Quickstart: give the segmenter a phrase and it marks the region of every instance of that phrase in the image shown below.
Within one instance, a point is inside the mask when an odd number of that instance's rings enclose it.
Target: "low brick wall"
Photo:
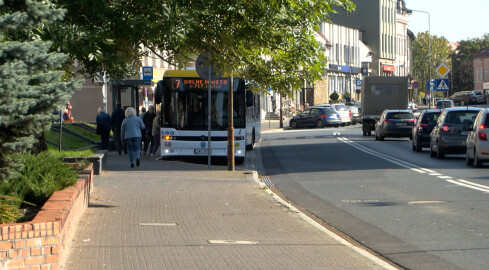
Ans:
[[[93,165],[91,165],[79,174],[79,178],[77,184],[60,191],[55,192],[43,206],[41,210],[32,221],[23,223],[4,224],[0,225],[0,269],[13,269],[26,270],[39,269],[43,270],[62,269],[67,249],[74,236],[78,222],[88,206],[90,193],[93,188]]]

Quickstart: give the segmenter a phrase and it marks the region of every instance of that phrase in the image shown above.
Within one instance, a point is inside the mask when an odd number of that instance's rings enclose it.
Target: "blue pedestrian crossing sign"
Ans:
[[[436,79],[435,82],[435,91],[448,91],[449,89],[449,79]]]

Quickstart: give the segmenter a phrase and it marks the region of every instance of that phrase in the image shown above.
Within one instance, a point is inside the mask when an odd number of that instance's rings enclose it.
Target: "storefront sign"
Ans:
[[[395,70],[395,66],[391,65],[384,65],[386,64],[382,65],[382,70],[388,72],[394,72]]]

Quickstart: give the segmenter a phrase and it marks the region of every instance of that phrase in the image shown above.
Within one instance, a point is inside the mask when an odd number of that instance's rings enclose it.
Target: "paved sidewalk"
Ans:
[[[214,166],[209,171],[206,163],[198,164],[179,161],[161,161],[144,155],[140,167],[130,168],[127,155],[118,156],[111,151],[103,174],[95,178],[95,186],[89,206],[78,227],[66,265],[66,269],[273,269],[386,269],[302,219],[298,214],[283,206],[254,181],[250,171],[226,172],[226,165]]]

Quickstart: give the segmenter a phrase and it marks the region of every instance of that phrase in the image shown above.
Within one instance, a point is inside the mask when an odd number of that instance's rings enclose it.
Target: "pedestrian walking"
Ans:
[[[152,129],[153,121],[156,116],[155,109],[155,107],[151,105],[146,112],[143,117],[143,122],[146,128],[145,130],[146,136],[144,142],[144,150],[143,154],[146,155],[149,145],[154,143],[153,142]],[[150,153],[151,155],[151,151],[150,149]]]
[[[136,110],[130,106],[125,113],[126,118],[124,120],[121,127],[121,136],[123,141],[127,147],[131,168],[134,167],[134,153],[136,158],[136,165],[140,166],[141,141],[142,136],[141,131],[146,128],[143,122],[140,118],[136,116]]]
[[[122,107],[121,103],[117,103],[116,108],[113,112],[111,116],[112,124],[112,128],[114,139],[115,144],[119,155],[121,155],[123,147],[122,143],[121,134],[121,129],[122,123],[125,117],[125,113]],[[124,152],[127,153],[127,149],[124,149]]]
[[[110,116],[106,111],[104,106],[100,106],[98,110],[98,113],[96,117],[96,128],[97,132],[101,137],[101,141],[100,148],[104,150],[108,149],[110,133],[112,125]]]
[[[160,146],[160,136],[161,120],[161,116],[162,112],[160,111],[156,113],[156,117],[154,118],[152,128],[153,142],[152,142],[150,150],[151,156],[156,156],[157,151],[159,146]]]

